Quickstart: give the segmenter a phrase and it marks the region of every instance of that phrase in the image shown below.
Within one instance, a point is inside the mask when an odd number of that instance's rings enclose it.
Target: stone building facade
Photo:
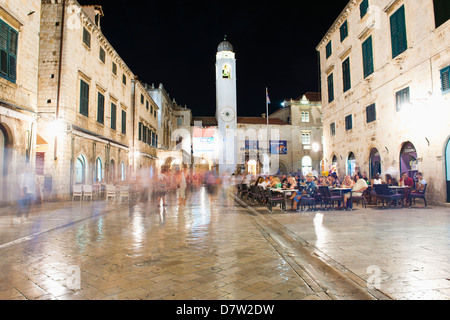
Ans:
[[[450,143],[450,93],[448,82],[448,72],[450,64],[450,13],[448,1],[436,0],[351,0],[347,5],[317,47],[320,57],[323,111],[325,163],[326,167],[336,166],[340,175],[351,174],[357,169],[369,176],[379,172],[384,177],[388,173],[398,179],[401,172],[406,172],[413,176],[419,171],[423,172],[428,183],[427,196],[436,203],[450,202]]]
[[[157,125],[155,114],[150,114],[150,107],[157,111],[157,107],[143,86],[102,33],[100,22],[104,14],[100,6],[81,6],[74,0],[65,1],[43,1],[41,15],[38,97],[37,109],[39,114],[38,131],[40,142],[37,146],[36,166],[42,168],[37,174],[47,181],[46,192],[55,197],[67,198],[71,193],[74,184],[115,183],[132,179],[138,167],[144,165],[155,165],[156,149],[153,140],[139,141],[139,123],[145,123],[150,132],[156,133]],[[142,155],[143,159],[138,159]]]
[[[313,172],[318,175],[323,171],[322,163],[323,157],[323,147],[322,140],[323,136],[322,113],[322,108],[321,97],[319,93],[308,92],[296,99],[285,100],[282,108],[276,111],[269,116],[272,118],[277,118],[291,124],[291,129],[292,143],[290,147],[292,151],[290,155],[291,156],[289,170],[301,172],[305,174],[309,172]]]
[[[10,205],[18,198],[18,190],[21,184],[21,175],[25,170],[26,165],[32,166],[36,141],[37,101],[38,90],[37,83],[38,75],[39,39],[41,0],[2,0],[0,4],[0,205]]]

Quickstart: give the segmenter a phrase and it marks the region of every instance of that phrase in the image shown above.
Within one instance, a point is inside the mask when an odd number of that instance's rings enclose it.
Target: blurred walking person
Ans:
[[[186,203],[186,191],[187,185],[186,178],[184,170],[181,170],[181,171],[177,180],[177,185],[179,189],[179,200],[178,205],[185,205]]]
[[[36,199],[36,183],[35,176],[32,171],[28,164],[25,169],[20,176],[19,181],[19,194],[18,209],[16,215],[17,222],[23,222],[29,220],[29,216],[31,207]]]
[[[158,174],[157,185],[156,187],[158,196],[158,206],[160,206],[162,199],[163,205],[163,206],[167,206],[165,197],[166,195],[168,184],[167,177],[164,170],[160,174]]]

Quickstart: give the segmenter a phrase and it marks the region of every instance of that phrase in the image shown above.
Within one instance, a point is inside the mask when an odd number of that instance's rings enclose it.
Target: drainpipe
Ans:
[[[63,44],[64,39],[65,19],[65,14],[66,0],[62,0],[62,7],[61,28],[60,48],[59,57],[58,76],[57,91],[57,95],[56,116],[55,118],[57,122],[59,120],[60,110],[60,105],[61,83],[62,66]],[[57,155],[57,147],[58,141],[57,136],[55,136],[54,155],[54,160],[56,161],[58,160]]]

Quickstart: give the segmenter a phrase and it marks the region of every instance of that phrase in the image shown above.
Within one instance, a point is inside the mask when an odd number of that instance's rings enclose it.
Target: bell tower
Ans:
[[[236,60],[232,45],[225,39],[219,44],[216,56],[216,117],[218,124],[218,128],[221,135],[221,140],[218,144],[219,150],[219,171],[221,174],[227,172],[232,173],[236,170],[237,162],[237,102],[237,94],[236,85],[237,81],[236,72]]]

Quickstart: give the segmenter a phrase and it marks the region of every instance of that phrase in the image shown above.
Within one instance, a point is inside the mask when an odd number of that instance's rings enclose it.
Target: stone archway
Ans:
[[[12,188],[10,188],[12,179],[11,174],[12,155],[13,145],[13,137],[11,131],[7,125],[0,123],[0,205],[2,206],[10,204]]]

